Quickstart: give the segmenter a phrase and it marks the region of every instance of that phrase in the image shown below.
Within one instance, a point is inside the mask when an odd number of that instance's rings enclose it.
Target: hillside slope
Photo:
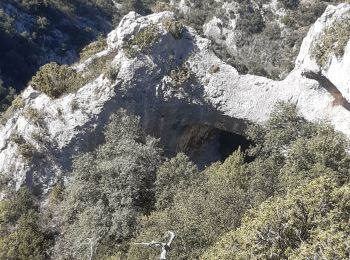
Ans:
[[[343,51],[339,53],[328,52],[324,54],[325,60],[321,65],[313,51],[321,41],[341,23],[349,20],[350,4],[341,4],[337,6],[330,6],[311,28],[303,43],[294,69],[283,81],[275,81],[267,78],[251,75],[242,75],[233,67],[224,62],[214,54],[211,42],[207,39],[201,37],[191,28],[182,26],[171,12],[164,12],[142,17],[133,12],[124,17],[117,28],[108,35],[106,49],[69,69],[60,68],[64,71],[73,71],[76,88],[72,93],[60,93],[55,99],[39,91],[45,82],[45,69],[38,73],[38,80],[26,89],[7,112],[0,130],[0,171],[12,185],[18,188],[24,184],[32,187],[37,185],[45,190],[70,171],[73,157],[81,152],[91,150],[102,141],[100,134],[109,116],[119,108],[125,108],[140,116],[143,128],[149,133],[161,139],[167,153],[172,154],[181,151],[195,149],[199,150],[202,157],[194,157],[199,163],[217,155],[218,151],[214,149],[204,149],[206,143],[215,141],[205,138],[210,130],[217,129],[242,134],[247,124],[266,122],[275,104],[281,101],[295,102],[305,118],[312,121],[327,120],[338,130],[349,136],[350,132],[348,91],[350,87],[346,71],[349,67],[350,49],[348,30],[341,30],[346,40],[341,43]],[[193,143],[193,134],[199,134],[193,129],[206,125],[198,139],[203,139],[201,144]],[[336,44],[339,38],[331,36],[326,40]],[[339,68],[345,70],[342,80],[338,80]]]

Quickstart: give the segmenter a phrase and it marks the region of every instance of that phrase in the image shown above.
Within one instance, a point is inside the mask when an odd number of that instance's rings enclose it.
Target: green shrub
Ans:
[[[11,177],[7,175],[3,174],[5,173],[0,172],[0,190],[5,190],[6,186],[8,186],[8,185],[11,181]]]
[[[288,27],[292,27],[294,25],[294,21],[291,16],[287,15],[284,15],[281,20],[282,23]]]
[[[13,100],[11,105],[12,105],[14,109],[19,109],[24,107],[25,103],[22,97],[20,96],[15,96],[17,97]]]
[[[34,89],[42,92],[46,94],[52,98],[58,98],[64,94],[78,90],[83,84],[83,80],[79,74],[74,70],[66,65],[59,65],[53,62],[45,65],[41,67],[39,71],[33,76],[31,84]]]
[[[36,150],[32,144],[28,143],[23,143],[18,146],[18,151],[19,153],[24,159],[29,160],[33,159],[34,155],[35,157]]]
[[[174,231],[177,236],[173,243],[169,257],[172,259],[200,259],[203,252],[226,230],[239,226],[241,216],[247,206],[245,187],[242,183],[248,182],[244,173],[243,160],[243,156],[238,150],[221,165],[215,164],[205,170],[205,172],[197,173],[191,169],[191,163],[187,172],[183,167],[182,163],[186,163],[181,157],[177,157],[169,169],[169,173],[163,173],[167,179],[173,177],[176,194],[172,194],[166,186],[172,187],[171,182],[164,187],[164,181],[156,183],[161,184],[160,188],[159,199],[165,203],[165,199],[169,199],[169,204],[154,212],[149,216],[144,217],[140,226],[142,227],[140,234],[136,237],[135,241],[145,241],[158,240],[162,241],[162,237],[165,231],[170,230]],[[159,254],[158,250],[151,248],[150,249],[131,244],[128,260],[149,259],[155,259]],[[174,168],[180,162],[180,166],[178,170]],[[173,195],[174,199],[173,206],[171,204]]]
[[[18,132],[14,131],[16,132],[12,132],[10,135],[9,140],[14,143],[16,144],[20,144],[24,142],[24,141],[23,137],[18,134]]]
[[[350,229],[348,224],[349,216],[348,205],[350,193],[350,186],[337,187],[330,178],[318,178],[292,191],[285,197],[281,198],[278,197],[268,200],[255,209],[249,211],[243,219],[243,223],[239,229],[230,232],[223,236],[216,245],[209,249],[201,259],[206,260],[256,259],[349,259],[349,241]]]
[[[95,54],[104,50],[107,46],[107,44],[106,39],[102,38],[100,38],[96,41],[91,43],[85,47],[84,47],[80,53],[80,57],[83,61],[84,60],[89,58]]]
[[[181,38],[185,28],[184,27],[182,23],[178,21],[167,19],[163,24],[165,28],[175,39],[179,39]]]
[[[140,52],[145,52],[155,44],[159,40],[158,29],[156,25],[152,24],[148,26],[139,31],[136,35],[125,44],[123,48],[126,53],[129,57],[134,57]]]
[[[57,183],[52,189],[49,195],[49,199],[50,203],[54,204],[55,205],[59,204],[64,198],[64,192],[65,190],[63,184]]]
[[[95,79],[102,74],[104,74],[110,79],[111,79],[117,76],[119,71],[117,68],[115,69],[111,67],[111,62],[115,56],[116,53],[113,53],[93,59],[88,65],[84,72],[84,82],[88,82]]]
[[[185,154],[179,153],[177,156],[168,161],[164,162],[159,168],[157,172],[157,178],[155,183],[156,189],[155,193],[156,199],[156,207],[158,210],[162,209],[171,208],[173,205],[173,201],[175,196],[178,192],[183,191],[192,186],[198,177],[199,172],[197,168],[190,160]]]
[[[170,76],[172,83],[173,87],[180,87],[190,79],[191,75],[191,71],[185,67],[184,66],[180,66],[170,71]]]
[[[171,11],[172,9],[171,5],[169,3],[161,1],[156,1],[151,7],[152,12],[155,13],[159,13],[165,11]]]
[[[0,259],[37,260],[41,260],[48,259],[47,254],[49,239],[43,231],[41,226],[39,223],[39,215],[31,193],[26,188],[22,188],[13,195],[10,199],[2,200],[0,203]]]
[[[139,126],[139,119],[134,116],[129,116],[122,110],[113,115],[110,122],[106,128],[105,137],[105,142],[98,147],[95,151],[81,155],[74,160],[72,178],[66,188],[65,196],[60,206],[62,210],[60,216],[62,234],[59,238],[55,249],[56,253],[53,259],[85,259],[90,252],[89,246],[82,242],[94,237],[101,238],[95,246],[95,255],[93,259],[105,259],[113,253],[120,251],[125,251],[126,242],[132,237],[136,229],[139,217],[151,210],[154,200],[154,193],[152,189],[156,168],[159,164],[160,152],[155,139],[143,134]]]
[[[38,130],[40,131],[33,132],[31,135],[32,139],[39,143],[40,143],[44,144],[46,141],[46,137],[44,132],[42,131],[44,130]]]
[[[34,123],[40,123],[38,122],[42,119],[42,115],[39,110],[32,107],[27,107],[24,112],[23,114],[25,118]]]
[[[17,150],[18,152],[24,159],[29,160],[33,159],[37,152],[36,148],[31,144],[26,141],[23,137],[16,132],[12,132],[14,133],[11,133],[9,140],[17,145]]]
[[[247,33],[252,34],[258,33],[262,32],[265,26],[265,24],[262,16],[261,15],[260,11],[249,4],[242,4],[239,9],[240,19],[237,20],[237,28]]]
[[[6,123],[6,122],[15,112],[15,111],[24,107],[25,103],[22,97],[20,96],[16,96],[12,102],[11,106],[6,109],[5,111],[0,113],[0,122],[1,124]]]
[[[0,113],[3,113],[1,112],[6,111],[13,101],[16,97],[16,91],[14,88],[10,87],[6,88],[4,85],[3,81],[1,79],[1,74],[0,77]]]
[[[331,26],[327,28],[318,40],[313,44],[311,51],[312,56],[316,59],[317,63],[322,66],[326,66],[329,59],[333,53],[337,58],[341,58],[344,54],[345,48],[350,39],[350,20],[343,19],[335,22]]]

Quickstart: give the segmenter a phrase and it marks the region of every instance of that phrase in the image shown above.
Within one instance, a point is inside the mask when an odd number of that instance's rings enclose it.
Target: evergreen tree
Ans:
[[[155,172],[160,160],[160,150],[157,145],[157,140],[143,134],[139,126],[139,119],[133,116],[128,116],[125,111],[120,111],[112,117],[106,129],[105,136],[105,142],[96,151],[82,155],[75,160],[73,173],[67,189],[65,198],[62,203],[62,232],[55,251],[55,259],[62,259],[72,258],[77,259],[85,259],[92,255],[92,259],[100,259],[107,256],[112,252],[125,250],[126,243],[133,235],[138,224],[138,217],[149,212],[154,204],[154,196],[153,185],[155,178]]]

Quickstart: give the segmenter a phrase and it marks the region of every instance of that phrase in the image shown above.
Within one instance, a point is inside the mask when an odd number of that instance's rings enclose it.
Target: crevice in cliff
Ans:
[[[312,71],[308,71],[303,73],[303,77],[304,76],[310,79],[316,80],[320,85],[322,87],[326,90],[332,95],[334,99],[333,102],[333,106],[338,106],[338,105],[342,106],[349,111],[350,111],[350,104],[344,97],[337,87],[325,76],[320,72],[317,73]]]

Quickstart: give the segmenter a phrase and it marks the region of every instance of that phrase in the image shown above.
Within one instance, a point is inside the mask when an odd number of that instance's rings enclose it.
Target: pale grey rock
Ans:
[[[350,40],[345,48],[343,57],[337,58],[334,54],[330,55],[328,62],[325,66],[318,65],[312,54],[312,49],[315,43],[323,34],[327,33],[326,29],[332,26],[337,21],[350,21],[350,4],[341,4],[337,6],[328,6],[321,18],[319,18],[311,28],[308,34],[304,40],[298,57],[296,61],[296,67],[302,70],[317,73],[321,72],[324,75],[331,81],[348,101],[350,101]]]
[[[175,19],[171,12],[165,12],[142,17],[131,11],[123,20],[118,27],[108,35],[108,48],[81,64],[74,65],[75,69],[83,72],[91,60],[113,52],[117,53],[111,63],[112,67],[119,71],[117,79],[113,82],[101,75],[75,93],[53,100],[47,96],[34,90],[29,86],[22,95],[26,105],[15,113],[0,130],[0,171],[14,180],[15,186],[41,184],[44,191],[71,170],[72,159],[79,153],[93,149],[101,140],[101,133],[110,115],[120,108],[125,108],[141,117],[142,125],[148,133],[161,138],[164,142],[166,152],[170,154],[189,147],[188,141],[196,126],[203,126],[200,136],[208,136],[206,129],[216,128],[241,134],[249,122],[263,123],[267,120],[275,105],[281,101],[295,102],[303,115],[310,121],[327,120],[338,130],[350,137],[350,111],[343,106],[335,105],[333,96],[318,81],[305,77],[307,49],[315,31],[311,29],[303,44],[296,67],[282,82],[252,75],[240,75],[236,69],[220,60],[213,52],[210,41],[197,35],[194,30],[187,28],[180,39],[176,40],[166,30],[163,24],[164,20]],[[154,23],[158,28],[159,41],[147,53],[140,53],[134,58],[128,57],[122,47],[143,28]],[[45,154],[45,158],[34,158],[32,162],[27,161],[17,152],[17,145],[9,139],[12,133],[18,133],[39,152]],[[191,72],[188,80],[182,86],[174,86],[170,70],[185,68]],[[43,120],[40,124],[32,122],[26,118],[24,111],[30,106],[41,112]],[[45,136],[45,143],[38,142],[32,135],[40,130]],[[332,14],[336,14],[350,5],[340,5],[331,8],[335,10]],[[215,142],[209,152],[215,157]],[[350,58],[344,55],[343,64],[348,64]],[[330,78],[335,76],[329,69],[326,76]],[[331,16],[328,8],[325,16]],[[211,156],[201,155],[205,159]],[[320,20],[325,20],[323,15]],[[344,86],[349,89],[349,84]]]

